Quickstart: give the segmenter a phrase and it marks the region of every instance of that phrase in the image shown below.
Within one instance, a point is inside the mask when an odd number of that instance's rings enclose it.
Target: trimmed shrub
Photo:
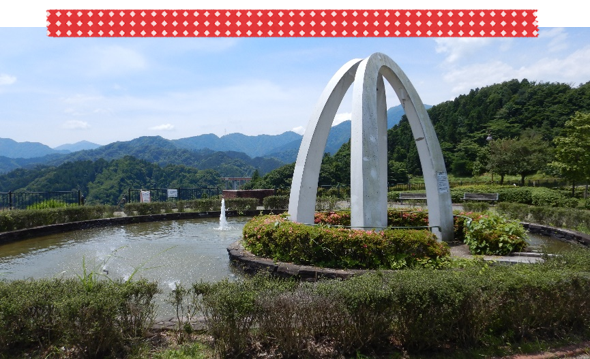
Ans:
[[[225,200],[226,210],[241,211],[245,211],[256,210],[258,203],[258,199],[254,198],[227,198]]]
[[[214,339],[216,349],[223,357],[244,355],[253,356],[269,356],[269,352],[284,357],[319,357],[317,350],[330,351],[334,357],[378,353],[394,347],[414,353],[426,350],[433,351],[498,343],[518,344],[521,339],[532,338],[543,340],[585,332],[590,324],[590,307],[586,304],[590,293],[590,277],[587,272],[590,261],[590,250],[578,250],[556,258],[548,258],[545,263],[508,266],[488,266],[482,262],[476,262],[460,270],[411,269],[386,273],[381,272],[364,274],[345,281],[321,281],[317,283],[302,283],[260,275],[239,282],[201,283],[194,286],[194,290],[201,295],[199,305],[205,316],[208,329]]]
[[[289,196],[279,195],[275,195],[277,196],[269,196],[264,198],[263,201],[264,208],[268,210],[284,210],[288,209],[289,200]]]
[[[207,198],[205,199],[201,199],[173,202],[160,202],[138,203],[129,203],[125,205],[124,212],[128,215],[145,215],[167,213],[172,213],[175,208],[178,212],[183,212],[189,209],[195,212],[217,212],[221,210],[221,200],[217,198]],[[232,210],[249,210],[256,207],[257,199],[245,198],[236,198],[225,200],[227,209]]]
[[[406,211],[396,210],[388,210],[388,227],[403,227],[405,228],[418,227],[424,228],[428,226],[428,212],[419,208],[420,209]],[[316,212],[314,216],[314,224],[327,224],[333,226],[341,226],[350,227],[351,214],[350,210],[341,210],[343,211]]]
[[[0,212],[0,232],[17,230],[21,229],[54,224],[73,222],[112,217],[114,212],[114,206],[109,206],[99,205],[97,206],[72,206],[60,208],[25,210],[16,210]]]
[[[35,280],[0,281],[0,345],[4,353],[22,353],[36,349],[41,351],[50,347],[59,347],[63,346],[73,349],[82,357],[103,357],[109,355],[119,355],[130,349],[129,345],[144,337],[153,322],[154,312],[153,296],[158,292],[157,284],[143,281],[133,282],[97,281],[93,287],[86,286],[81,280],[71,279],[43,279]]]
[[[369,231],[339,228],[331,228],[323,226],[311,226],[287,221],[284,217],[277,215],[255,217],[245,225],[243,230],[244,240],[244,246],[255,255],[272,258],[281,261],[335,268],[362,268],[373,269],[382,268],[391,269],[417,266],[422,262],[430,260],[435,261],[449,255],[449,250],[446,243],[438,243],[435,235],[425,230],[399,230]]]
[[[546,188],[541,187],[531,188],[532,199],[531,204],[535,206],[540,206],[559,207],[564,206],[568,198],[558,191],[553,190]],[[577,206],[577,199],[576,204]]]
[[[463,204],[463,209],[468,212],[484,212],[488,210],[489,210],[490,205],[486,202],[466,202],[464,203]]]
[[[128,215],[135,215],[133,214],[142,215],[149,215],[165,213],[171,213],[174,207],[176,207],[176,203],[172,202],[151,202],[147,203],[130,203],[126,204],[124,208],[124,212]]]
[[[454,218],[454,240],[467,242],[466,237],[469,233],[469,241],[473,244],[472,254],[484,254],[481,248],[485,248],[484,253],[502,255],[515,251],[522,251],[521,243],[525,243],[524,237],[525,231],[520,223],[512,222],[498,215],[467,212],[456,212]],[[421,209],[410,211],[388,210],[388,226],[405,228],[428,227],[428,212]],[[314,222],[316,224],[326,224],[332,226],[350,226],[350,211],[337,211],[333,212],[316,212]],[[469,225],[474,221],[484,221],[486,225],[482,227]]]
[[[530,206],[513,203],[502,203],[497,204],[496,210],[500,213],[507,215],[511,218],[523,221],[552,226],[574,229],[584,226],[588,226],[590,222],[590,211],[579,209]]]
[[[61,208],[66,207],[69,205],[63,201],[52,199],[49,200],[43,201],[39,203],[37,203],[27,206],[27,210],[34,209],[40,209],[57,208]]]
[[[316,211],[331,211],[335,209],[338,201],[339,201],[339,198],[335,196],[326,196],[322,197],[317,197],[316,199],[316,203],[315,207]]]

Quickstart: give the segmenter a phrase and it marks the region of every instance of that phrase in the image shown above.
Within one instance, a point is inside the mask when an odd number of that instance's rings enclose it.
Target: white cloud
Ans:
[[[435,51],[438,53],[442,53],[447,55],[445,62],[453,63],[478,51],[482,48],[492,43],[489,38],[441,38],[435,40],[437,45]]]
[[[517,70],[525,77],[531,79],[535,79],[547,81],[572,82],[587,82],[590,77],[590,68],[588,65],[588,60],[590,57],[590,45],[572,53],[566,57],[561,59],[557,58],[543,58],[530,66]]]
[[[86,129],[90,128],[90,126],[87,122],[78,120],[69,120],[62,124],[62,128],[67,129],[75,129],[73,130],[82,129]]]
[[[0,85],[10,85],[15,83],[17,79],[16,77],[5,74],[0,74]]]
[[[495,61],[493,62],[483,63],[466,66],[454,69],[447,72],[442,76],[444,80],[452,85],[451,90],[453,94],[460,94],[469,92],[472,89],[489,85],[513,78],[516,74],[514,69],[507,64],[500,61]]]
[[[343,122],[351,119],[351,113],[341,113],[335,115],[335,118],[332,124],[332,126],[334,126],[338,125]]]
[[[162,131],[170,131],[175,129],[175,126],[171,124],[161,124],[163,125],[154,126],[149,128],[149,130]]]
[[[514,67],[505,62],[499,61],[494,61],[455,68],[446,72],[443,76],[444,80],[452,85],[452,92],[457,95],[466,92],[477,87],[481,87],[513,79],[527,79],[531,81],[548,82],[579,83],[586,83],[590,77],[590,67],[587,66],[588,58],[590,58],[590,45],[572,53],[568,56],[563,58],[551,57],[542,58],[535,62],[519,68]]]
[[[539,32],[538,38],[542,40],[548,39],[549,41],[547,48],[549,52],[555,52],[567,49],[569,46],[567,39],[568,35],[564,28],[551,28],[549,29],[544,29]]]
[[[587,64],[590,57],[590,45],[586,47],[578,50],[563,58],[551,57],[544,57],[529,65],[517,68],[503,61],[492,61],[484,63],[479,63],[468,66],[458,67],[448,71],[443,75],[443,79],[452,86],[452,92],[455,94],[465,93],[472,89],[506,81],[513,79],[526,79],[533,81],[575,83],[586,83],[590,77],[590,68]]]
[[[301,126],[296,126],[298,127],[294,127],[291,131],[292,131],[298,134],[303,135],[304,135],[305,131],[305,127]]]

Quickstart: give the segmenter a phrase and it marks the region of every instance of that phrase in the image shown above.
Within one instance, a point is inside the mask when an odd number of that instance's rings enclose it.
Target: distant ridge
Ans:
[[[204,163],[213,163],[203,158],[215,152],[223,152],[231,158],[244,162],[237,168],[248,168],[245,162],[265,173],[284,163],[294,163],[303,136],[291,131],[277,135],[262,135],[250,136],[239,133],[234,133],[219,137],[214,134],[206,134],[174,140],[170,140],[157,136],[146,136],[127,141],[121,141],[102,146],[86,141],[62,145],[52,149],[44,144],[26,142],[20,143],[10,139],[0,139],[0,172],[7,172],[17,168],[44,165],[56,166],[67,161],[94,160],[101,158],[109,160],[120,158],[127,155],[162,165],[171,164],[183,164],[202,167]],[[325,151],[333,154],[350,139],[351,127],[350,121],[345,121],[331,128]],[[404,113],[403,108],[399,105],[387,110],[388,129],[392,127],[400,121]],[[225,172],[236,172],[235,168]],[[432,106],[424,105],[427,109]]]
[[[0,156],[11,158],[28,158],[41,157],[50,154],[59,153],[59,152],[41,143],[35,142],[18,142],[8,138],[0,138]]]
[[[73,144],[66,144],[55,147],[53,149],[58,151],[62,151],[73,152],[84,150],[90,150],[95,149],[101,146],[101,145],[87,141],[83,140],[84,141],[80,141]]]

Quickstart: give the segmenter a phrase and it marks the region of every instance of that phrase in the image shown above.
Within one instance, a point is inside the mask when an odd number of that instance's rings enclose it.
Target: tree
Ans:
[[[500,184],[503,184],[504,178],[509,172],[510,167],[513,161],[513,159],[510,155],[511,150],[514,146],[515,139],[501,139],[497,140],[490,141],[489,146],[488,165],[488,169],[493,172],[501,176]]]
[[[572,182],[572,193],[574,193],[576,183],[587,182],[590,180],[590,113],[576,112],[574,116],[568,121],[567,120],[560,136],[554,137],[554,144],[556,145],[555,160],[551,165],[559,169],[562,175]]]
[[[393,161],[388,161],[388,181],[390,185],[394,185],[400,183],[408,183],[409,179],[405,163]]]
[[[515,141],[512,156],[513,162],[509,171],[510,174],[521,175],[521,185],[524,185],[525,177],[536,173],[545,166],[550,160],[551,155],[549,146],[547,142],[543,140],[541,135],[532,130],[525,130],[519,140]]]
[[[525,131],[519,139],[503,139],[490,141],[489,145],[490,149],[488,163],[488,169],[501,176],[500,184],[503,184],[505,174],[521,175],[521,185],[524,185],[525,177],[535,173],[546,165],[550,157],[549,144],[544,141],[540,135],[533,131]]]

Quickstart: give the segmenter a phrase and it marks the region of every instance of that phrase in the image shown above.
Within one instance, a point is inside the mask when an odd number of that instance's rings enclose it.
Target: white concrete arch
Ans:
[[[351,132],[351,225],[358,228],[382,228],[387,226],[387,136],[385,92],[383,77],[390,83],[400,100],[410,124],[417,146],[425,181],[429,213],[429,223],[439,240],[449,241],[453,239],[453,222],[451,200],[447,176],[441,149],[430,119],[418,94],[405,74],[393,60],[381,53],[376,53],[363,60],[353,60],[344,65],[329,82],[322,94],[306,130],[298,155],[290,195],[289,213],[292,220],[304,223],[313,223],[319,172],[328,134],[339,104],[354,79]]]

